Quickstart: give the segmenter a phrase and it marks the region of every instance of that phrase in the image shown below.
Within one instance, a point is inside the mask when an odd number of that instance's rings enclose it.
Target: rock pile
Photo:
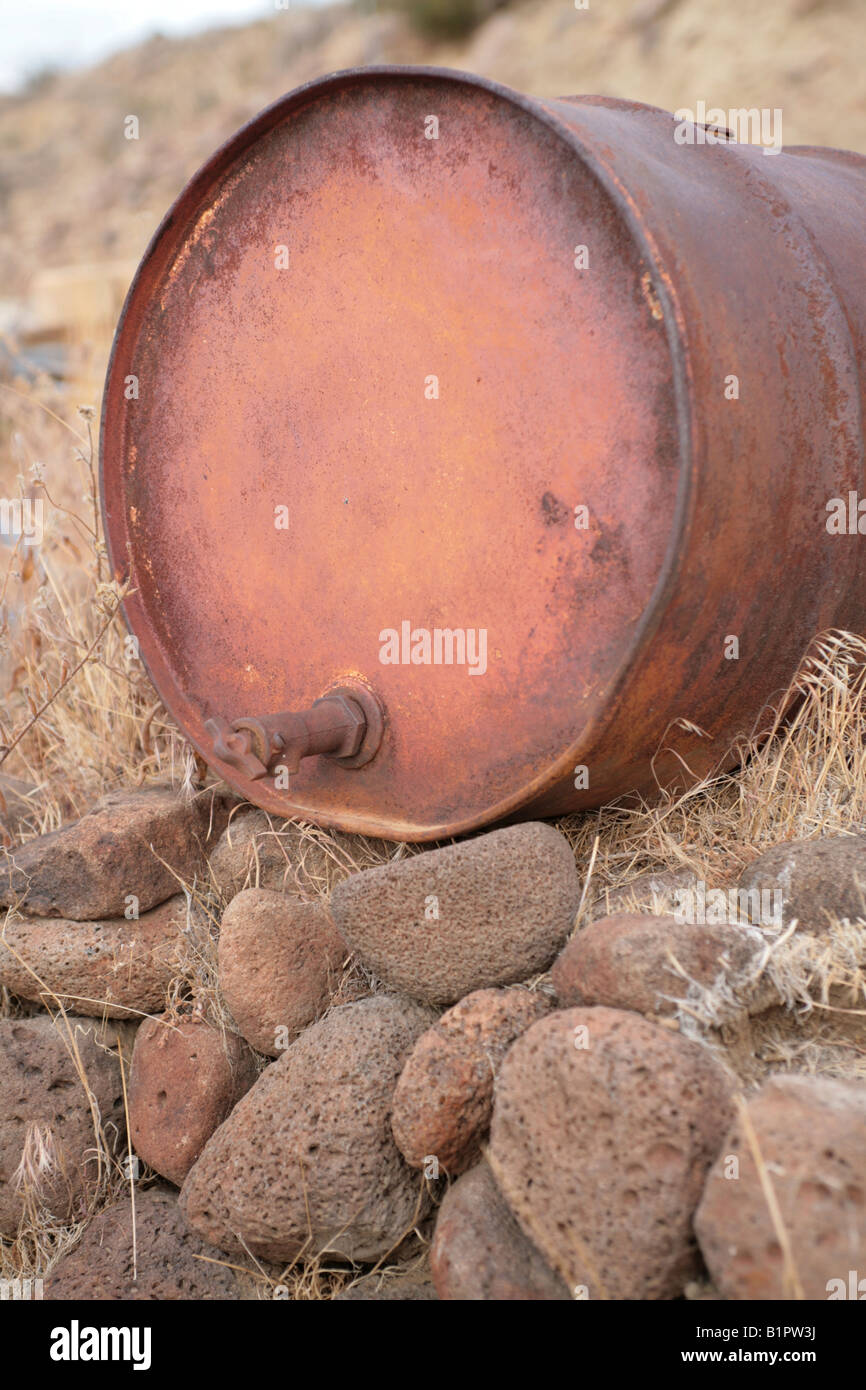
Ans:
[[[205,877],[208,849],[215,844],[229,814],[223,801],[210,792],[187,801],[164,787],[132,792],[110,793],[82,818],[16,849],[4,851],[0,864],[0,902],[11,908],[0,932],[0,983],[23,999],[98,1017],[126,1017],[158,1008],[177,971],[176,948],[186,920],[186,902],[178,887]]]
[[[261,811],[228,811],[216,797],[191,803],[162,791],[108,797],[89,817],[12,853],[0,890],[13,909],[0,936],[0,983],[23,1004],[0,1024],[0,1233],[9,1236],[38,1209],[60,1222],[88,1215],[109,1167],[125,1157],[127,1124],[136,1158],[137,1279],[131,1276],[131,1200],[117,1183],[72,1250],[46,1274],[47,1298],[211,1298],[277,1297],[286,1265],[325,1254],[348,1271],[340,1300],[676,1299],[702,1278],[723,1298],[825,1297],[866,1260],[866,1082],[823,1075],[769,1074],[744,1090],[725,1040],[737,981],[781,1010],[786,1001],[764,978],[768,946],[794,917],[819,940],[832,919],[857,913],[866,846],[854,837],[778,847],[749,865],[740,887],[781,892],[785,910],[774,928],[741,921],[692,925],[671,913],[674,894],[694,880],[651,875],[584,911],[587,923],[573,936],[582,887],[569,842],[551,825],[527,823],[352,874],[323,902],[300,873],[297,827],[274,828]],[[212,896],[221,920],[207,1003],[183,998],[175,948],[185,929],[187,899],[177,888],[193,885]],[[727,1001],[718,1018],[697,1008],[707,998]],[[347,968],[357,968],[358,992],[341,989]],[[121,1062],[129,1067],[125,1115]]]
[[[127,916],[132,904],[136,913],[144,913],[176,894],[179,880],[190,881],[204,870],[206,844],[221,829],[227,815],[222,803],[209,794],[185,801],[164,787],[141,791],[109,793],[83,818],[14,850],[6,850],[0,869],[0,904],[22,906],[30,915],[93,921]]]
[[[205,1238],[228,1252],[250,1251],[257,1256],[289,1262],[303,1252],[331,1251],[358,1261],[376,1261],[395,1247],[424,1213],[428,1198],[423,1186],[402,1160],[390,1132],[390,1104],[403,1059],[432,1016],[424,1006],[399,996],[378,995],[336,1009],[306,1030],[263,1075],[210,1140],[185,1181],[180,1200],[189,1224]]]

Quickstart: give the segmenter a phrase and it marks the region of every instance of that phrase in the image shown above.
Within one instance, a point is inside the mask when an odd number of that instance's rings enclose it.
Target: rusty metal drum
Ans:
[[[597,97],[539,101],[470,75],[428,68],[368,68],[315,81],[272,105],[219,150],[187,186],[158,229],[130,290],[114,343],[104,399],[100,446],[104,523],[114,576],[129,587],[124,612],[162,701],[213,769],[268,812],[398,840],[434,840],[512,818],[559,814],[725,767],[787,686],[813,634],[831,627],[865,628],[866,581],[859,538],[827,529],[828,501],[864,494],[862,415],[866,294],[862,272],[866,161],[853,154],[801,147],[772,154],[724,139],[679,143],[669,112]]]

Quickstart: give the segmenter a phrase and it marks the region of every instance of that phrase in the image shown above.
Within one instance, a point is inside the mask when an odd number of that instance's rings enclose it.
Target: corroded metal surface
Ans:
[[[504,818],[586,806],[716,764],[786,685],[813,633],[828,626],[864,627],[866,591],[856,538],[828,534],[826,501],[863,489],[861,362],[866,315],[860,263],[866,195],[864,160],[830,151],[676,144],[668,112],[597,98],[539,102],[474,77],[430,69],[366,69],[315,82],[273,105],[222,148],[187,187],[157,233],[132,287],[114,345],[103,410],[102,469],[106,528],[114,574],[133,583],[126,614],[160,695],[198,748],[244,795],[277,813],[399,839],[437,839]],[[213,730],[311,707],[334,689],[359,692],[385,717],[379,745],[362,763],[306,756],[284,787],[220,757]]]

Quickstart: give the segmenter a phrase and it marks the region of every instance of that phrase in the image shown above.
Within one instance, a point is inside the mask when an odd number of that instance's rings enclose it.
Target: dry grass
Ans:
[[[742,764],[735,772],[707,778],[686,793],[663,796],[654,804],[633,808],[610,806],[588,816],[565,818],[560,824],[573,846],[579,863],[589,863],[597,839],[592,890],[585,895],[584,916],[593,901],[608,892],[622,889],[641,872],[689,870],[713,888],[734,886],[743,868],[770,846],[787,840],[842,833],[863,833],[866,798],[866,640],[850,633],[831,632],[816,640],[791,688],[799,703],[787,720],[768,712],[753,741],[741,749]]]
[[[700,0],[680,0],[663,6],[642,4],[640,0],[607,0],[577,12],[570,0],[523,0],[497,10],[468,38],[423,41],[405,18],[370,0],[353,5],[293,6],[258,23],[176,39],[157,38],[109,58],[93,69],[57,75],[19,97],[0,98],[0,182],[6,199],[0,237],[0,276],[8,294],[27,294],[37,270],[97,261],[137,261],[161,215],[197,167],[242,123],[284,92],[324,73],[372,62],[431,63],[472,71],[539,95],[590,92],[644,101],[672,110],[704,99],[710,107],[782,107],[786,143],[834,144],[853,149],[866,149],[866,125],[859,0],[766,0],[745,15],[741,5],[708,6]],[[124,139],[123,118],[130,111],[141,118],[141,140]],[[420,0],[424,5],[455,7],[455,0]],[[482,13],[489,5],[473,0],[470,8]]]
[[[96,492],[92,411],[86,406],[74,423],[59,416],[63,403],[46,383],[26,397],[0,387],[6,443],[18,453],[17,494],[43,501],[44,543],[31,549],[20,543],[0,548],[0,601],[0,677],[3,689],[0,711],[0,775],[10,775],[30,788],[26,814],[12,818],[8,798],[0,801],[10,834],[42,833],[85,811],[104,790],[150,780],[189,781],[195,768],[190,748],[161,714],[161,706],[129,642],[118,614],[119,591],[108,581]]]

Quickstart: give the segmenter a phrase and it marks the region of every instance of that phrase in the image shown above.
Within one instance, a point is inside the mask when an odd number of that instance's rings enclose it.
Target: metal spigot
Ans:
[[[208,719],[203,726],[213,741],[212,748],[215,758],[253,780],[261,780],[278,765],[292,775],[299,770],[301,758],[321,754],[347,767],[361,767],[373,757],[380,744],[384,725],[381,707],[375,696],[364,687],[336,688],[313,703],[308,710],[255,717],[240,717],[230,722],[221,716]]]

